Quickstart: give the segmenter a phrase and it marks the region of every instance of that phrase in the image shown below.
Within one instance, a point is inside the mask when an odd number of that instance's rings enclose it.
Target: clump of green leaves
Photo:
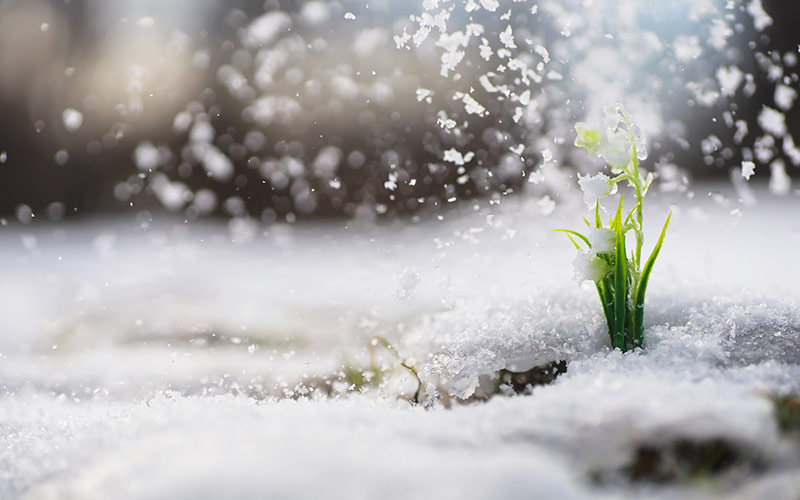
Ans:
[[[671,215],[667,219],[659,238],[648,259],[642,262],[642,248],[644,242],[642,204],[654,177],[638,164],[647,157],[644,139],[639,128],[628,111],[620,104],[612,104],[604,109],[605,119],[603,128],[578,123],[575,128],[577,133],[575,145],[583,148],[591,155],[595,154],[603,158],[611,169],[612,177],[600,173],[594,176],[579,177],[579,184],[583,191],[587,206],[594,209],[594,222],[584,219],[588,229],[583,233],[570,230],[557,230],[564,232],[580,253],[574,264],[578,280],[590,280],[595,283],[607,323],[612,347],[626,351],[643,345],[643,325],[645,296],[650,275],[661,248]],[[610,217],[607,226],[602,223],[600,199],[616,193],[620,182],[625,182],[633,190],[636,202],[628,212],[624,210],[624,196],[620,197],[615,213]],[[628,235],[634,237],[628,253]]]

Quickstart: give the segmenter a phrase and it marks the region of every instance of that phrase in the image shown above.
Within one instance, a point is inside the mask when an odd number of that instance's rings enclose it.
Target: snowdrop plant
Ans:
[[[650,275],[661,248],[671,216],[667,217],[659,238],[648,259],[642,262],[642,250],[644,241],[642,208],[644,199],[654,177],[639,166],[641,161],[648,157],[642,133],[630,114],[621,104],[615,103],[603,109],[605,118],[602,127],[591,127],[584,123],[577,123],[575,145],[583,148],[591,155],[598,155],[609,165],[612,176],[601,173],[591,176],[579,176],[579,182],[588,208],[594,210],[594,222],[584,219],[588,229],[584,232],[559,229],[564,232],[579,252],[574,264],[578,281],[590,280],[595,283],[605,316],[612,347],[624,351],[643,346],[643,325],[645,296]],[[623,211],[623,196],[621,196],[615,212],[606,226],[602,221],[600,200],[617,192],[618,184],[624,182],[633,190],[636,203],[628,212]],[[629,238],[633,240],[629,253],[627,247]]]

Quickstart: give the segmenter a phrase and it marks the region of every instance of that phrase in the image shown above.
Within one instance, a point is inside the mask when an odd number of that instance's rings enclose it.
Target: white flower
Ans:
[[[611,253],[615,251],[616,247],[616,234],[614,230],[603,228],[591,228],[589,231],[588,237],[592,252],[597,254],[604,253]]]
[[[606,140],[604,145],[598,152],[610,166],[613,172],[620,172],[627,169],[628,165],[632,160],[632,155],[630,139],[626,131],[609,129],[606,133]]]
[[[638,124],[624,106],[618,102],[604,107],[604,125],[606,129],[606,142],[603,149],[599,153],[611,166],[614,171],[626,170],[633,159],[632,146],[636,147],[636,157],[643,162],[648,156],[645,139]]]
[[[593,209],[598,199],[614,194],[617,190],[617,185],[605,174],[600,173],[594,176],[582,176],[578,175],[578,182],[584,194],[584,200],[588,208]]]
[[[581,252],[573,262],[575,273],[575,277],[577,281],[582,282],[587,280],[594,281],[599,281],[606,277],[612,268],[601,258],[596,255],[592,252]]]
[[[580,122],[575,125],[576,137],[574,144],[576,146],[585,148],[588,154],[595,154],[601,146],[604,140],[602,132],[592,128],[585,123]]]

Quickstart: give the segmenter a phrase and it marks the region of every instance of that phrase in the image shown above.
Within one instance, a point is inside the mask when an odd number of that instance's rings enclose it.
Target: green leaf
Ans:
[[[579,238],[591,249],[591,245],[587,237],[575,231],[563,229],[556,229],[555,232],[563,232],[574,242],[570,236],[573,235]],[[580,251],[580,247],[576,246]]]
[[[614,278],[615,282],[614,287],[614,326],[612,346],[625,351],[625,330],[628,276],[628,270],[625,246],[625,238],[622,229],[622,198],[614,220],[614,228],[616,232],[616,241],[615,264]]]
[[[613,318],[613,301],[610,300],[610,292],[607,287],[606,284],[608,278],[604,278],[604,279],[595,283],[601,303],[608,328],[610,333],[612,330],[614,321]]]
[[[660,252],[671,217],[671,211],[667,218],[659,238],[650,256],[646,262],[643,269],[635,300],[634,321],[634,339],[636,346],[641,347],[643,340],[643,327],[644,305],[646,290],[650,275],[655,262]]]
[[[632,218],[636,210],[641,204],[641,202],[637,202],[637,203],[631,210],[628,214],[625,221],[624,225],[626,225],[633,220],[632,219]]]

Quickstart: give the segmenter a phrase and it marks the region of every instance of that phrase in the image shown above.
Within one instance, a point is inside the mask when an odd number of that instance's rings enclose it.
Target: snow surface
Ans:
[[[779,433],[767,394],[800,391],[800,267],[795,250],[800,239],[799,196],[775,197],[762,187],[754,191],[755,205],[745,207],[728,192],[696,184],[693,200],[656,198],[645,214],[648,251],[669,209],[675,213],[648,291],[645,352],[611,352],[594,290],[572,280],[574,249],[554,228],[578,228],[585,211],[578,190],[560,195],[561,205],[547,218],[541,199],[517,197],[489,207],[485,201],[459,203],[443,216],[373,225],[356,221],[269,226],[264,235],[242,239],[216,223],[183,224],[158,218],[142,227],[131,219],[103,219],[55,224],[11,225],[0,229],[0,256],[5,264],[0,290],[0,443],[0,498],[52,499],[307,498],[591,498],[795,498],[800,486],[798,445]],[[589,479],[592,472],[614,472],[629,462],[637,444],[712,437],[726,438],[766,464],[764,471],[711,488],[617,483],[598,486]],[[553,361],[568,360],[567,374],[527,395],[445,408],[441,398],[427,409],[397,398],[414,392],[414,380],[401,369],[383,387],[353,392],[338,374],[348,366],[369,367],[369,338],[382,335],[420,372],[427,392],[468,398],[483,379],[501,369],[522,370]],[[330,397],[309,389],[312,380],[337,379]]]

